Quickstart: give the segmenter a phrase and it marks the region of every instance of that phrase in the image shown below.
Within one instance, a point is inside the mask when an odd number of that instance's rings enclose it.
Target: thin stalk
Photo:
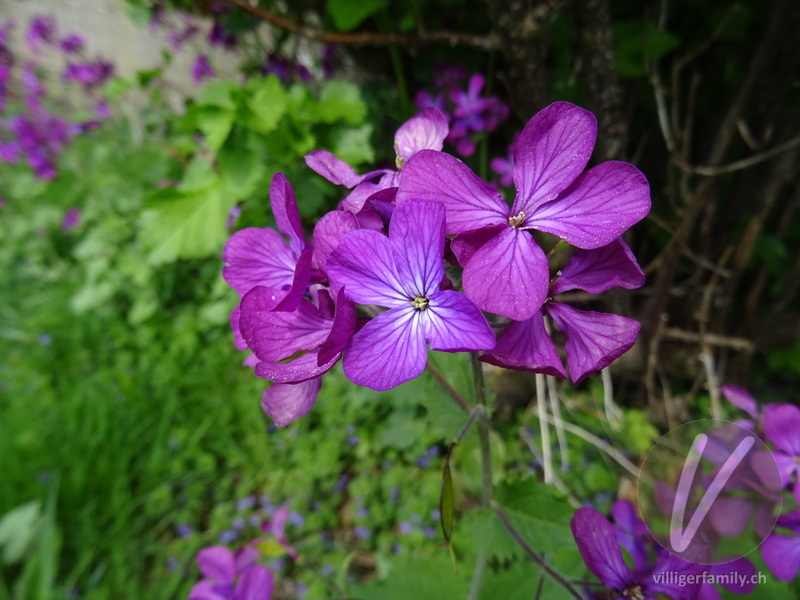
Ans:
[[[542,449],[543,459],[544,481],[547,485],[553,483],[553,476],[552,453],[550,443],[550,435],[547,418],[546,403],[545,375],[537,373],[535,377],[536,383],[536,391],[538,415],[540,423]]]
[[[570,465],[569,458],[567,437],[563,427],[563,420],[561,414],[559,397],[557,392],[555,378],[552,376],[546,376],[546,380],[551,410],[555,423],[556,432],[561,458],[561,467],[562,471],[568,471]]]
[[[467,412],[471,412],[472,409],[469,404],[459,393],[446,379],[440,371],[435,367],[431,361],[427,361],[426,368],[433,376],[445,389],[462,408]]]

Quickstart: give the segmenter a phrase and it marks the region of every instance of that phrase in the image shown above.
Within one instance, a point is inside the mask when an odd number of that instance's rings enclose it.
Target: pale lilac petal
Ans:
[[[593,250],[576,250],[552,287],[550,293],[554,295],[570,290],[579,289],[592,294],[598,294],[617,286],[629,289],[635,289],[645,284],[645,276],[629,247],[619,238],[606,246]]]
[[[546,309],[553,318],[556,324],[566,336],[565,346],[570,377],[575,384],[580,383],[586,376],[607,366],[633,346],[641,324],[631,319],[613,314],[577,310],[563,303],[551,302],[546,305]]]
[[[523,370],[566,378],[566,371],[564,367],[553,342],[546,331],[542,312],[538,311],[533,317],[524,321],[514,321],[507,327],[499,337],[493,350],[484,354],[479,360],[508,369]]]
[[[749,518],[754,505],[750,499],[742,497],[719,496],[714,502],[709,511],[707,516],[713,529],[722,536],[729,537],[735,537],[742,533],[749,522]]]
[[[223,276],[227,283],[242,296],[254,287],[261,285],[272,288],[279,289],[292,284],[295,270],[296,258],[286,241],[278,232],[268,228],[246,228],[235,233],[226,243],[222,260],[228,265],[223,268]]]
[[[421,374],[427,361],[427,350],[423,331],[416,310],[409,304],[407,308],[394,308],[377,316],[366,324],[353,338],[349,347],[345,352],[343,362],[344,374],[355,384],[365,386],[377,391],[388,390],[414,378]]]
[[[426,200],[410,199],[395,208],[390,224],[389,237],[398,276],[408,297],[428,296],[436,290],[444,275],[443,257],[445,236],[445,209],[443,204]]]
[[[732,573],[736,575],[734,578],[720,578],[720,585],[731,592],[742,595],[750,593],[754,588],[756,584],[755,576],[757,575],[756,568],[750,560],[743,557],[728,562],[711,565],[709,569],[710,573],[716,575],[728,575]]]
[[[255,563],[261,555],[261,551],[250,545],[239,548],[234,555],[235,569],[237,573],[241,573],[246,568]]]
[[[212,579],[215,583],[222,584],[232,584],[236,573],[233,553],[227,548],[219,545],[201,549],[197,556],[197,560],[200,570],[204,577]]]
[[[314,227],[313,234],[313,253],[317,266],[325,273],[329,256],[336,248],[346,233],[358,229],[358,223],[356,217],[351,213],[337,210],[325,214]]]
[[[194,585],[189,593],[188,600],[229,600],[228,596],[221,594],[215,589],[215,585],[213,581],[209,579],[203,579]]]
[[[293,190],[290,183],[282,173],[276,173],[272,180],[270,187],[270,201],[274,217],[279,231],[290,238],[290,245],[295,254],[299,254],[305,246],[305,240],[299,213]]]
[[[343,287],[338,294],[336,304],[336,310],[333,323],[328,336],[320,348],[318,356],[318,364],[321,365],[329,362],[335,359],[344,349],[354,334],[357,323],[357,317],[354,304],[346,298],[345,291]]]
[[[760,546],[762,557],[766,565],[775,577],[783,581],[791,581],[796,577],[800,568],[800,537],[792,537],[780,535],[770,535]]]
[[[306,293],[310,281],[312,270],[313,252],[310,247],[302,251],[297,260],[295,267],[292,284],[284,296],[276,306],[274,310],[279,311],[294,311]]]
[[[763,429],[767,440],[773,444],[775,449],[795,457],[800,456],[800,408],[790,404],[779,404],[771,403],[763,407]]]
[[[456,234],[483,228],[488,226],[507,223],[509,215],[508,207],[497,191],[479,178],[465,165],[457,159],[445,153],[428,150],[421,150],[402,168],[396,202],[399,204],[408,199],[416,198],[439,201],[445,205],[447,215],[446,234]]]
[[[783,489],[789,485],[794,474],[800,466],[795,460],[795,457],[778,451],[772,452],[765,450],[754,452],[750,460],[752,468],[755,470],[761,482],[767,487],[771,489]],[[779,485],[775,474],[776,468],[780,478]]]
[[[330,370],[337,361],[338,357],[323,365],[319,365],[317,360],[318,354],[315,350],[301,355],[289,362],[259,362],[255,368],[255,376],[276,383],[300,383],[320,376]]]
[[[391,200],[385,200],[374,197],[369,200],[369,207],[379,216],[385,227],[389,224],[394,211],[396,207],[393,203],[396,192],[395,188],[391,193]],[[390,190],[386,190],[383,192],[390,192]],[[378,195],[382,196],[385,194],[381,193]]]
[[[313,406],[317,395],[321,387],[322,378],[318,376],[299,383],[289,384],[276,383],[266,389],[262,395],[261,406],[264,412],[272,419],[276,426],[282,427],[307,414]]]
[[[241,365],[249,368],[254,368],[261,361],[251,352],[249,352],[244,360]]]
[[[480,309],[502,315],[518,321],[523,321],[532,317],[541,307],[546,297],[549,280],[548,262],[543,252],[528,232],[508,227],[497,235],[475,252],[463,271],[463,287],[466,294]]]
[[[425,149],[437,151],[442,151],[443,143],[449,132],[447,120],[439,110],[433,107],[429,107],[400,126],[396,133],[394,142],[396,154],[403,162],[407,162],[415,153]]]
[[[322,150],[316,150],[305,156],[305,161],[308,167],[332,183],[343,186],[351,189],[363,181],[363,177],[358,175],[350,165],[339,159],[330,152]]]
[[[333,320],[322,318],[312,303],[303,298],[295,311],[274,311],[274,291],[261,287],[256,287],[242,299],[239,323],[241,333],[250,349],[263,361],[277,361],[285,359],[300,351],[311,350],[320,346],[328,336]]]
[[[528,214],[544,203],[554,199],[575,180],[584,169],[592,153],[596,134],[596,121],[592,113],[567,102],[556,102],[539,112],[528,122],[518,138],[514,152],[513,179],[518,193],[511,212],[515,215],[522,211]]]
[[[240,326],[240,317],[241,311],[240,304],[238,304],[233,310],[230,317],[230,324],[233,332],[235,345],[238,350],[246,350],[248,347],[246,341],[241,333]],[[278,293],[273,290],[274,303],[277,303]]]
[[[419,312],[425,337],[429,342],[431,349],[452,352],[489,350],[495,346],[495,336],[486,319],[478,308],[462,293],[445,289],[430,296],[430,303],[427,309]]]
[[[495,226],[483,228],[475,231],[460,234],[454,237],[451,242],[451,249],[457,260],[459,265],[464,266],[468,263],[476,251],[506,228],[506,225],[495,225]]]
[[[236,585],[234,592],[233,600],[270,600],[272,594],[274,582],[272,574],[268,568],[262,565],[251,565],[241,575]]]
[[[758,420],[759,416],[758,403],[749,392],[738,386],[730,385],[723,385],[720,389],[724,397],[732,404],[736,407],[744,411],[754,419]]]
[[[580,553],[587,567],[605,586],[618,590],[623,590],[633,582],[631,573],[625,563],[612,526],[599,512],[591,508],[579,508],[571,519],[571,530]]]
[[[640,171],[628,163],[610,161],[601,164],[585,172],[557,199],[539,206],[534,211],[526,212],[525,227],[547,232],[563,239],[573,246],[585,249],[599,248],[612,242],[649,212],[651,203],[648,182]]]
[[[702,584],[700,574],[707,570],[707,565],[690,562],[672,554],[666,550],[662,550],[651,573],[643,583],[646,583],[647,597],[651,598],[657,593],[666,595],[673,600],[695,600]],[[690,581],[688,576],[692,576]]]
[[[361,304],[391,307],[409,305],[411,301],[397,277],[397,269],[388,237],[378,232],[369,230],[356,230],[345,235],[337,248],[330,256],[327,263],[328,274],[337,285],[346,287],[348,296],[354,301]]]
[[[378,182],[365,181],[357,186],[342,202],[341,208],[354,214],[360,213],[371,198],[381,194],[386,190],[398,186],[398,177],[396,172],[388,172],[382,176]]]

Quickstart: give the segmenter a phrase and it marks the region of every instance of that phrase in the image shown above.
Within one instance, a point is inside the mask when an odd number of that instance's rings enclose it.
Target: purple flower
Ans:
[[[624,561],[614,528],[599,512],[592,508],[582,508],[577,510],[571,521],[572,532],[581,555],[588,569],[608,588],[616,595],[610,597],[617,599],[657,600],[657,594],[664,594],[676,600],[693,600],[697,595],[700,585],[700,574],[704,570],[703,566],[685,561],[663,550],[659,555],[653,567],[643,570],[632,571]],[[682,579],[689,575],[696,576],[690,581]]]
[[[352,382],[378,390],[388,390],[421,374],[427,361],[426,340],[432,349],[452,352],[491,349],[494,345],[494,336],[484,316],[463,294],[440,288],[444,273],[443,263],[445,224],[445,212],[443,204],[426,200],[409,200],[394,210],[387,237],[377,231],[359,230],[347,233],[328,261],[327,268],[330,276],[354,302],[385,307],[389,309],[370,321],[354,335],[343,359],[344,372]]]
[[[83,38],[76,34],[68,34],[61,42],[61,48],[64,52],[69,54],[74,53],[79,53],[83,50],[85,43]]]
[[[200,84],[205,79],[214,76],[214,71],[208,59],[208,55],[202,53],[197,56],[192,69],[192,76],[196,84]]]
[[[191,590],[188,600],[267,600],[271,597],[274,584],[272,572],[266,567],[253,562],[259,553],[251,548],[243,548],[235,555],[228,549],[222,546],[213,546],[202,550],[198,553],[197,560],[203,578]]]
[[[291,558],[296,559],[298,555],[297,551],[289,543],[285,533],[285,527],[290,518],[290,511],[285,507],[281,507],[276,510],[271,519],[263,522],[261,526],[263,532],[274,536],[279,543]]]
[[[68,210],[63,219],[61,224],[62,230],[66,231],[71,230],[77,227],[80,221],[81,213],[80,209],[76,207],[73,207]]]
[[[794,482],[793,492],[796,501],[800,504],[800,408],[790,404],[767,404],[763,410],[763,429],[765,437],[775,446],[772,455],[780,472],[781,484],[784,488]]]
[[[761,546],[761,553],[765,563],[772,573],[779,579],[785,581],[791,581],[796,577],[800,568],[800,511],[795,511],[778,517],[777,526],[788,529],[792,532],[791,536],[774,533],[768,536]]]
[[[595,250],[577,250],[566,266],[550,285],[543,309],[531,318],[523,321],[512,322],[501,334],[494,349],[480,357],[482,361],[506,368],[532,371],[563,377],[567,377],[559,355],[545,328],[544,313],[548,314],[566,337],[567,363],[572,381],[577,384],[590,374],[604,368],[628,350],[635,342],[640,326],[637,321],[619,315],[578,310],[551,298],[557,294],[579,288],[595,295],[618,285],[631,290],[644,284],[644,275],[629,248],[620,238],[605,247]],[[453,251],[457,254],[462,250],[456,246]]]
[[[511,209],[496,190],[481,180],[465,165],[450,155],[428,150],[419,151],[402,170],[396,200],[399,205],[413,197],[443,202],[447,211],[446,234],[459,234],[462,243],[472,244],[476,249],[464,266],[463,285],[466,295],[481,308],[522,322],[534,316],[546,299],[549,279],[548,260],[527,230],[538,230],[552,234],[579,248],[592,249],[607,245],[646,215],[650,208],[649,187],[643,175],[631,164],[609,161],[583,172],[593,150],[597,123],[591,113],[569,103],[559,102],[547,107],[532,118],[521,133],[516,146],[513,171],[517,194]]]
[[[54,18],[50,16],[38,16],[32,21],[29,27],[26,35],[27,43],[36,54],[41,50],[42,44],[46,44],[52,41],[56,26],[56,22]]]
[[[757,573],[755,567],[747,558],[742,557],[731,561],[706,566],[709,577],[704,577],[696,600],[721,600],[721,596],[712,581],[720,581],[721,586],[733,593],[741,595],[750,593],[755,587]]]
[[[235,503],[235,509],[238,511],[243,511],[251,509],[255,506],[256,500],[254,496],[250,495],[242,498]]]
[[[180,538],[186,538],[192,535],[194,532],[193,528],[189,524],[182,523],[177,526],[176,531],[176,535]]]
[[[359,539],[365,539],[371,536],[371,531],[369,528],[361,526],[357,526],[354,530],[354,536]]]
[[[218,22],[215,21],[209,33],[208,40],[212,46],[222,46],[229,50],[235,49],[237,43],[237,39],[236,35],[228,31]]]
[[[97,60],[89,63],[69,63],[62,74],[63,79],[74,81],[88,88],[93,88],[102,85],[111,78],[114,72],[114,65],[109,62],[101,60]]]

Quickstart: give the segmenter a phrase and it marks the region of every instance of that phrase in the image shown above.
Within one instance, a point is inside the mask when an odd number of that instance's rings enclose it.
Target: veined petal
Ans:
[[[289,237],[292,250],[298,255],[305,246],[305,241],[298,209],[293,190],[287,178],[282,173],[275,173],[270,186],[270,201],[274,217],[279,231]]]
[[[514,152],[513,179],[518,192],[511,213],[515,215],[522,211],[531,212],[540,205],[554,199],[576,179],[586,166],[593,150],[596,134],[596,121],[592,113],[567,102],[555,102],[539,112],[528,122],[518,138]]]
[[[783,581],[791,581],[796,577],[800,568],[800,537],[792,536],[777,535],[773,534],[768,536],[765,541],[761,544],[761,554],[765,564],[770,570],[775,577]]]
[[[350,165],[339,159],[330,152],[322,150],[316,150],[305,156],[305,161],[308,167],[332,183],[343,186],[351,189],[363,181],[363,177],[358,175]]]
[[[535,210],[526,212],[525,227],[547,232],[566,240],[569,244],[585,249],[599,248],[612,242],[649,212],[651,204],[648,182],[642,173],[631,164],[614,161],[608,161],[590,169],[579,176],[567,190],[556,199],[538,206]]]
[[[410,305],[406,307],[394,308],[379,315],[370,321],[354,335],[349,347],[345,352],[343,362],[344,373],[353,383],[381,391],[393,388],[420,375],[424,369],[427,359],[427,349],[423,330],[415,308]]]
[[[759,414],[758,403],[749,392],[738,386],[730,385],[724,385],[719,388],[725,398],[736,407],[744,411],[754,419],[759,419]]]
[[[407,162],[418,151],[426,149],[437,151],[441,151],[449,130],[447,120],[439,110],[429,106],[419,114],[405,122],[396,132],[394,143],[396,153],[403,163]]]
[[[613,314],[579,310],[559,302],[551,302],[546,305],[546,309],[553,318],[556,324],[566,336],[567,363],[572,381],[576,384],[580,383],[586,376],[607,366],[633,346],[641,324],[635,320]]]
[[[342,202],[342,208],[354,214],[360,213],[363,209],[368,200],[386,190],[397,186],[399,178],[395,172],[390,171],[380,177],[377,182],[365,181],[360,184],[353,189]]]
[[[570,290],[579,289],[592,294],[598,294],[617,286],[629,289],[634,289],[644,285],[645,276],[629,247],[619,238],[606,246],[593,250],[576,250],[552,287],[550,293],[554,295]]]
[[[223,546],[218,545],[202,549],[197,556],[197,561],[202,575],[213,580],[219,584],[232,584],[235,577],[235,566],[233,553],[227,548]]]
[[[445,236],[445,209],[443,204],[428,200],[410,199],[395,208],[389,227],[389,239],[398,275],[404,289],[412,299],[417,296],[427,296],[437,290],[444,275],[443,259]]]
[[[287,358],[300,351],[315,349],[323,343],[328,335],[333,321],[320,317],[315,307],[308,300],[302,299],[295,311],[274,311],[274,292],[265,287],[256,287],[247,294],[242,301],[239,323],[241,332],[248,346],[261,361],[278,361]]]
[[[321,386],[322,378],[320,376],[297,383],[290,384],[276,383],[267,388],[262,395],[261,406],[264,412],[272,419],[276,426],[283,427],[306,415],[312,408]]]
[[[322,217],[313,229],[313,256],[321,271],[326,272],[327,261],[330,255],[336,248],[346,233],[359,229],[356,217],[351,213],[337,210],[329,212]]]
[[[431,349],[452,352],[489,350],[495,346],[495,336],[486,319],[481,312],[464,294],[450,290],[437,291],[431,296],[428,308],[419,313],[425,337],[428,341]]]
[[[470,232],[459,234],[452,239],[451,244],[451,249],[457,260],[460,266],[464,266],[468,263],[476,251],[506,228],[506,225],[497,225]]]
[[[301,355],[290,362],[259,362],[255,368],[255,376],[276,383],[300,383],[319,376],[329,371],[338,360],[338,356],[329,362],[320,366],[317,359],[318,354],[315,350]]]
[[[402,168],[396,200],[398,204],[409,199],[417,198],[442,202],[445,206],[447,214],[446,225],[446,234],[454,234],[471,231],[492,225],[507,223],[509,214],[508,206],[496,190],[484,182],[459,160],[445,153],[431,150],[421,150]]]
[[[564,367],[553,342],[546,331],[542,312],[538,311],[533,317],[524,321],[514,321],[507,327],[499,337],[493,350],[484,354],[480,359],[481,361],[508,369],[523,370],[566,378],[566,371]]]
[[[305,294],[311,277],[313,254],[313,250],[309,247],[302,251],[297,260],[294,271],[292,283],[289,289],[274,309],[277,311],[291,311],[296,308]]]
[[[346,234],[336,249],[330,256],[327,262],[328,275],[337,285],[346,287],[348,296],[354,301],[361,304],[372,304],[389,307],[408,305],[413,298],[409,298],[397,276],[397,270],[389,238],[379,232],[370,230],[357,230]]]
[[[343,287],[338,294],[336,304],[336,309],[333,322],[328,336],[320,348],[318,356],[318,364],[321,365],[331,361],[338,357],[352,337],[356,329],[357,321],[357,317],[354,304],[347,298]]]
[[[800,456],[800,409],[796,405],[771,403],[764,406],[763,411],[763,428],[765,436],[775,447],[775,449],[794,457]]]
[[[235,587],[233,600],[268,600],[271,598],[274,584],[272,572],[266,567],[259,564],[248,566],[241,575]]]
[[[579,508],[571,519],[571,527],[574,539],[581,555],[587,567],[605,586],[618,590],[623,590],[633,582],[631,573],[625,563],[612,526],[599,512],[592,508]]]
[[[528,232],[507,227],[475,252],[463,271],[463,286],[467,297],[483,310],[496,313],[520,321],[528,320],[540,309],[545,300],[549,281],[548,262],[543,252]]]
[[[277,232],[268,228],[245,228],[235,233],[226,243],[222,260],[228,265],[223,268],[223,276],[227,283],[242,296],[252,288],[260,285],[277,289],[291,285],[295,270],[296,256],[290,249],[285,239]]]

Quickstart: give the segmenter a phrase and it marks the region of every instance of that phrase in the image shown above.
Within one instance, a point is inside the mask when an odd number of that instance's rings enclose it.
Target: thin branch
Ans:
[[[666,327],[662,332],[664,338],[688,342],[704,342],[712,346],[725,347],[744,352],[754,352],[754,342],[744,338],[726,336],[710,333],[701,336],[700,334],[679,329]]]
[[[535,377],[536,386],[537,411],[540,422],[541,439],[543,458],[544,481],[547,485],[553,483],[553,475],[552,454],[547,416],[546,401],[545,376],[543,374],[537,373]]]
[[[494,37],[477,36],[461,32],[440,31],[436,32],[421,32],[414,34],[367,32],[341,33],[325,31],[305,26],[263,9],[250,4],[244,0],[224,0],[228,3],[234,5],[259,18],[275,26],[303,37],[326,43],[330,43],[357,46],[384,46],[390,44],[419,45],[430,44],[448,44],[452,46],[469,46],[489,50],[496,49],[500,46]]]
[[[428,361],[426,365],[427,369],[433,376],[468,414],[472,409],[469,404],[449,382],[445,378],[439,370],[435,367],[431,361]]]
[[[741,170],[767,160],[777,155],[787,151],[800,145],[800,136],[797,136],[785,142],[776,146],[771,149],[742,160],[717,167],[709,166],[691,166],[676,158],[674,160],[675,164],[681,169],[696,174],[706,176],[716,176]]]

